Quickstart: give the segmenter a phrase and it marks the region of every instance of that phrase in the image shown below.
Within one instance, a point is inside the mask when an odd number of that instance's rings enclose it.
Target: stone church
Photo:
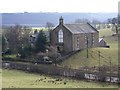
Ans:
[[[66,53],[70,52],[84,49],[88,48],[97,47],[99,42],[99,33],[93,26],[88,23],[84,24],[64,24],[64,21],[62,17],[60,17],[59,21],[59,25],[56,26],[50,33],[50,37],[51,45],[52,45],[57,48],[58,51],[63,52],[68,52]]]

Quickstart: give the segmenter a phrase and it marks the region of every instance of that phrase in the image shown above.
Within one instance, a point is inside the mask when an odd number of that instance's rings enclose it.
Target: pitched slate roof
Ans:
[[[98,32],[95,28],[88,23],[84,24],[64,24],[64,25],[68,30],[74,34],[83,33],[91,33]]]

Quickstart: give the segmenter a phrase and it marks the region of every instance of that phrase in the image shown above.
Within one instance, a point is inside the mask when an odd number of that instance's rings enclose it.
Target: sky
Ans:
[[[0,0],[0,13],[5,13],[26,12],[90,12],[94,13],[99,12],[118,12],[118,4],[119,0]]]

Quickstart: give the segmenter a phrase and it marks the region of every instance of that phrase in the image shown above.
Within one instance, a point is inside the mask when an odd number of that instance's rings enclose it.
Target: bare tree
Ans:
[[[50,31],[54,26],[54,24],[50,22],[48,22],[47,21],[46,26]]]
[[[118,18],[113,18],[112,20],[113,28],[113,32],[115,29],[116,34],[118,34],[117,23],[118,25]]]
[[[26,44],[28,43],[29,35],[29,33],[31,30],[25,26],[23,27],[20,25],[14,25],[16,26],[12,26],[7,29],[5,33],[5,35],[7,39],[9,44],[8,43],[9,47],[13,53],[18,53],[21,48]]]
[[[47,21],[46,26],[48,29],[49,37],[49,41],[51,41],[51,30],[53,29],[54,25],[53,23],[49,22],[48,23]]]

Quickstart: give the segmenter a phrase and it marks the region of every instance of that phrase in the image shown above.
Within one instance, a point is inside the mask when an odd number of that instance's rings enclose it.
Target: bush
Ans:
[[[20,52],[20,57],[22,58],[26,58],[31,56],[32,50],[30,45],[27,45],[23,47]]]
[[[42,52],[44,52],[46,49],[47,39],[45,33],[41,30],[38,35],[35,43],[35,52],[37,53],[41,51]]]
[[[7,51],[2,52],[2,56],[5,55],[11,55],[11,50],[9,49],[5,50]]]

